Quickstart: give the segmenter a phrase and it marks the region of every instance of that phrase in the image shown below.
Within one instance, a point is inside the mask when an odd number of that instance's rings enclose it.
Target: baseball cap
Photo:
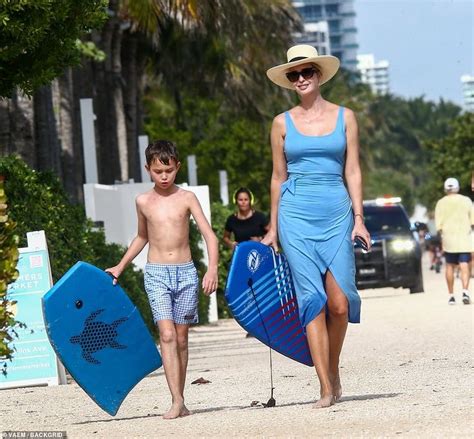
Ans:
[[[451,178],[447,178],[444,183],[444,189],[447,190],[459,190],[459,182],[456,178],[450,177]]]

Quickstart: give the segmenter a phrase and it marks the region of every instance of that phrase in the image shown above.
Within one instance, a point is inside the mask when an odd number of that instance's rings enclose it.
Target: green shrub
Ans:
[[[8,306],[15,303],[7,300],[6,296],[8,284],[12,282],[18,277],[18,273],[16,269],[19,253],[18,252],[18,237],[15,232],[16,224],[9,216],[6,194],[4,188],[4,176],[0,174],[0,276],[0,359],[5,360],[11,359],[13,355],[13,350],[10,344],[16,334],[15,327],[23,325],[20,322],[16,321]],[[0,368],[1,372],[6,375],[7,364],[5,361]]]

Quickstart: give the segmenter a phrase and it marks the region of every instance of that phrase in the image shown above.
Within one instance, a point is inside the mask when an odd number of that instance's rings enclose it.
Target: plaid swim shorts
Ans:
[[[173,321],[178,324],[187,324],[198,323],[198,276],[197,271],[192,261],[181,264],[169,264],[147,263],[145,267],[144,282],[146,291],[152,312],[155,324],[160,320],[168,319]]]

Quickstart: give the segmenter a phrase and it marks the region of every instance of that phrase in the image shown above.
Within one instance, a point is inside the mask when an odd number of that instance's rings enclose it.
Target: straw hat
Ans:
[[[293,46],[287,51],[287,58],[288,62],[271,68],[267,71],[267,75],[270,80],[279,86],[290,89],[294,89],[296,86],[287,79],[286,74],[291,68],[308,63],[313,63],[317,65],[321,72],[320,85],[321,85],[330,80],[337,72],[341,63],[338,58],[330,55],[319,55],[316,49],[310,45],[301,44]]]

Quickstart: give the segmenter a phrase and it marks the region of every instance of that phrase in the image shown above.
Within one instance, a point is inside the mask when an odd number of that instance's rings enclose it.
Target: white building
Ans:
[[[357,56],[357,62],[358,60],[357,68],[361,75],[362,82],[369,85],[374,93],[379,94],[385,94],[389,93],[389,62],[384,60],[376,62],[373,54],[363,54]]]
[[[304,32],[295,34],[296,41],[301,44],[307,44],[311,45],[317,49],[319,55],[326,55],[331,54],[330,41],[329,34],[329,30],[327,21],[319,21],[321,22],[307,23],[304,24]]]
[[[329,39],[328,45],[313,44],[322,56],[324,51],[328,50],[327,54],[333,55],[339,58],[343,67],[347,69],[355,71],[357,66],[357,53],[358,45],[356,41],[356,35],[357,31],[355,24],[354,0],[295,0],[291,3],[301,16],[304,23],[304,34],[295,35],[296,42],[304,44],[311,44],[312,32],[325,32],[320,30],[327,27]]]
[[[465,74],[461,76],[461,80],[463,88],[464,106],[465,110],[470,112],[474,112],[474,76]]]

